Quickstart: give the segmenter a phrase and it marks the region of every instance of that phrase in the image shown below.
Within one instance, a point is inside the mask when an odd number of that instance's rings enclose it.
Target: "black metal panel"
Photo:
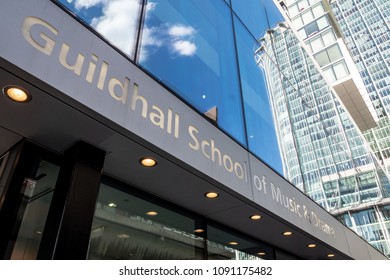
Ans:
[[[38,255],[38,259],[66,259],[73,260],[86,259],[92,222],[97,198],[105,155],[105,152],[85,142],[78,142],[64,152],[64,162],[62,166],[54,193],[40,248]]]

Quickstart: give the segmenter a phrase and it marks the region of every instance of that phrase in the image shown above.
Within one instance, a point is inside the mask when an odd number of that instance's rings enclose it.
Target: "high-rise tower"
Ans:
[[[268,32],[261,40],[263,46],[256,52],[258,61],[265,71],[277,129],[280,148],[284,162],[285,174],[294,184],[376,247],[389,255],[390,242],[389,227],[389,182],[386,167],[390,153],[390,128],[388,114],[390,108],[389,57],[389,20],[390,11],[389,4],[382,0],[366,1],[274,0],[287,21]]]

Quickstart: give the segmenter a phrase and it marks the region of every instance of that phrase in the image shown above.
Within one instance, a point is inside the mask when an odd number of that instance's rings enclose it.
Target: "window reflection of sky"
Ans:
[[[231,31],[232,25],[230,17],[230,11],[224,2],[218,1],[200,0],[183,2],[179,0],[174,1],[154,0],[155,7],[147,13],[144,28],[158,30],[162,36],[173,27],[178,26],[192,31],[190,35],[181,39],[169,38],[159,47],[151,46],[142,38],[140,64],[165,83],[171,86],[185,99],[203,113],[216,106],[218,110],[218,125],[242,144],[245,144],[244,128],[234,47],[234,39]],[[189,43],[181,47],[191,47],[188,49],[179,50],[192,55],[183,55],[174,48],[175,40],[183,40]]]
[[[274,26],[282,18],[272,1],[264,0],[245,0],[244,6],[241,0],[231,0],[235,15],[240,16],[240,20],[234,19],[236,38],[233,38],[231,12],[224,1],[196,0],[149,0],[145,10],[145,17],[141,34],[141,46],[138,51],[137,62],[187,101],[198,110],[203,113],[216,106],[218,111],[218,126],[244,146],[248,145],[250,150],[279,172],[282,173],[282,168],[273,123],[262,74],[255,65],[253,54],[257,38],[262,36],[267,28]],[[142,0],[61,0],[59,1],[133,59],[135,54],[135,44]],[[245,118],[247,122],[247,141],[245,135],[243,109],[240,89],[244,100]],[[238,49],[238,58],[234,50],[235,43]],[[238,69],[242,73],[239,81]]]

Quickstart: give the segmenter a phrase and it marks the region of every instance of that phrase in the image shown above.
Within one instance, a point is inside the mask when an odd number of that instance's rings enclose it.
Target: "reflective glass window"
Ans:
[[[335,75],[333,71],[333,68],[331,67],[328,68],[323,70],[324,72],[325,77],[326,77],[329,82],[334,82],[336,79]]]
[[[253,54],[253,50],[257,47],[257,42],[236,17],[234,21],[237,40],[237,45],[239,62],[241,79],[241,86],[243,94],[245,116],[249,150],[282,174],[282,167],[271,109],[271,105],[268,100],[267,91],[264,78],[260,68],[256,64]]]
[[[24,179],[21,195],[23,198],[23,204],[20,208],[24,211],[17,237],[12,253],[11,259],[16,259],[33,260],[37,258],[38,252],[41,242],[44,229],[55,187],[60,168],[59,166],[51,163],[40,158],[37,158],[33,161],[36,167],[32,173]]]
[[[216,108],[218,115],[217,119],[218,126],[232,136],[240,143],[245,144],[245,137],[241,97],[238,79],[237,66],[230,8],[221,0],[216,1],[200,0],[187,1],[175,0],[170,1],[160,0],[148,2],[142,35],[139,63],[203,114],[211,109]]]
[[[317,52],[318,51],[324,47],[323,42],[321,36],[319,36],[314,39],[310,41],[310,43],[312,47],[313,52]]]
[[[305,27],[306,32],[307,36],[309,36],[314,33],[317,32],[318,32],[319,28],[318,27],[317,22],[313,22],[311,23],[306,26]]]
[[[299,13],[298,5],[293,5],[289,7],[290,17],[293,17]]]
[[[105,184],[101,184],[92,227],[90,239],[90,246],[88,254],[88,259],[102,259],[106,260],[119,259],[155,260],[162,259],[188,260],[189,259],[202,259],[203,255],[204,239],[194,234],[195,226],[195,220],[180,214],[155,203],[127,193]]]
[[[349,73],[349,72],[346,66],[345,61],[341,61],[343,62],[338,63],[333,66],[334,71],[336,74],[337,79],[340,79],[348,75]]]
[[[135,50],[137,33],[139,24],[142,4],[142,0],[126,0],[128,1],[116,0],[105,1],[101,0],[87,1],[77,0],[57,0],[62,4],[72,11],[76,15],[89,25],[114,45],[133,59]]]
[[[315,58],[318,63],[321,66],[325,66],[323,65],[329,64],[330,61],[327,53],[326,50],[323,51],[315,55]]]
[[[236,14],[246,26],[250,31],[255,38],[259,38],[260,36],[264,35],[265,30],[269,28],[269,26],[273,26],[278,22],[283,20],[283,18],[279,11],[276,7],[274,3],[270,1],[254,0],[232,0],[232,8]],[[269,21],[269,25],[268,26],[267,20],[267,16]]]
[[[341,58],[342,56],[339,46],[336,43],[335,45],[327,49],[327,53],[329,54],[330,61],[332,62],[337,60]]]
[[[273,248],[262,243],[234,233],[229,231],[225,228],[214,225],[207,225],[207,231],[208,239],[207,246],[208,260],[246,260],[269,259],[275,259],[275,253]]]
[[[322,5],[322,3],[318,4],[320,5],[317,5],[314,7],[312,9],[315,19],[316,18],[323,14],[324,13],[324,9]]]
[[[314,18],[312,13],[311,10],[308,11],[302,14],[302,17],[305,24],[306,24],[313,20]]]
[[[319,30],[321,30],[328,26],[329,26],[329,24],[326,16],[323,17],[317,20],[317,22]]]
[[[237,15],[244,23],[252,33],[255,37],[259,37],[267,28],[267,24],[265,18],[264,9],[263,5],[260,0],[251,0],[244,3],[240,0],[232,0],[232,6],[233,10]]]
[[[336,38],[334,34],[332,29],[329,29],[329,30],[323,33],[322,35],[323,41],[324,41],[326,45],[330,45],[332,43],[336,41]]]

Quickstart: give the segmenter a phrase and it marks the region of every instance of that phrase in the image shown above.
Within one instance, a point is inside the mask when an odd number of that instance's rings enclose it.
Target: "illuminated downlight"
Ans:
[[[250,216],[250,219],[253,220],[259,220],[263,217],[262,216],[257,214],[255,215]]]
[[[234,246],[238,245],[238,242],[234,241],[232,241],[227,244]]]
[[[336,255],[332,253],[331,253],[327,255],[328,258],[332,258]]]
[[[157,216],[158,214],[159,213],[154,211],[153,211],[146,212],[146,215],[151,216]]]
[[[265,256],[267,254],[264,252],[260,252],[256,254],[260,256]]]
[[[148,157],[144,157],[146,158],[142,158],[140,161],[141,164],[146,167],[153,167],[157,165],[157,160],[153,159],[155,158]]]
[[[30,101],[31,99],[31,95],[25,90],[19,87],[13,86],[7,86],[3,88],[3,93],[10,99],[16,102],[22,103],[26,103]]]
[[[316,248],[316,244],[308,244],[307,247],[310,248]]]
[[[197,233],[203,233],[204,231],[204,229],[195,229],[194,232]]]
[[[289,236],[293,235],[293,232],[289,231],[286,231],[284,232],[283,233],[284,236]]]
[[[220,195],[218,193],[214,192],[208,192],[206,193],[205,194],[205,195],[207,198],[214,199],[218,197]]]
[[[112,208],[116,208],[117,206],[118,205],[112,202],[107,205]]]

